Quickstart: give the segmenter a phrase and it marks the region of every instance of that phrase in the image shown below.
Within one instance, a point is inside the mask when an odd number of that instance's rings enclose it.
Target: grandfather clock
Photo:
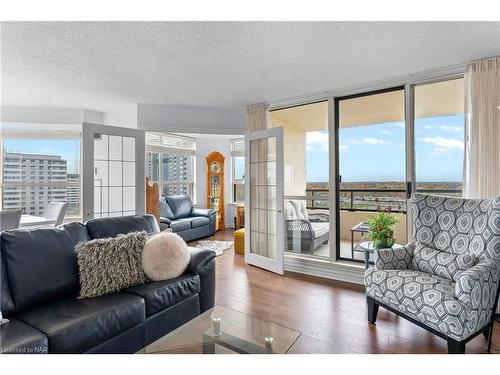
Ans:
[[[207,157],[207,207],[212,208],[217,212],[216,221],[216,230],[225,230],[224,209],[224,156],[220,153],[216,151],[212,151]]]

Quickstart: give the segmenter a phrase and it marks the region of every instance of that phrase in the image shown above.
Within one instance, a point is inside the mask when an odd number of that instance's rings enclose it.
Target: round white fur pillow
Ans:
[[[142,253],[142,263],[145,274],[153,281],[165,280],[175,278],[184,273],[190,261],[190,252],[184,240],[178,235],[174,233],[162,232],[148,239]]]

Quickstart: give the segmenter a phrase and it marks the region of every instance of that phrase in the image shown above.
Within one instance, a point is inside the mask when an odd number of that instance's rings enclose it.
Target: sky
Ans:
[[[396,122],[339,129],[339,151],[340,155],[339,164],[343,182],[396,181],[405,181],[405,130],[403,122]],[[457,115],[418,119],[415,122],[415,157],[417,182],[462,181],[464,141],[464,114]],[[328,182],[328,141],[327,130],[306,133],[306,182]]]
[[[80,140],[27,140],[23,139],[21,140],[4,140],[4,148],[6,152],[14,152],[49,155],[61,155],[63,159],[67,161],[68,173],[79,173]]]

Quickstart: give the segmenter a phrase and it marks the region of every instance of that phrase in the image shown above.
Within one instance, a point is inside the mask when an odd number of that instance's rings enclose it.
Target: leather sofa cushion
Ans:
[[[14,305],[11,294],[10,289],[9,283],[3,258],[3,254],[1,250],[1,242],[0,243],[0,310],[4,317],[8,317],[14,310]],[[0,232],[0,240],[2,242],[1,236]]]
[[[210,221],[208,217],[194,217],[192,218],[191,219],[191,227],[194,228],[201,227],[207,225],[209,225]]]
[[[26,354],[47,353],[48,351],[48,339],[44,334],[23,322],[16,319],[11,319],[9,323],[5,324],[0,327],[0,353]]]
[[[198,275],[184,274],[177,278],[144,284],[125,289],[123,292],[134,294],[141,297],[145,300],[146,312],[146,316],[150,316],[182,301],[200,292],[200,280]]]
[[[79,242],[88,240],[88,236],[84,226],[77,222],[54,228],[47,228],[31,230],[15,230],[2,233],[2,249],[8,275],[11,293],[16,312],[22,311],[31,308],[56,300],[63,299],[77,294],[79,289],[79,282],[77,260],[74,251],[74,246]]]
[[[154,233],[159,232],[158,223],[153,215],[146,215],[136,216],[131,216],[94,219],[88,221],[85,225],[91,238],[93,239],[100,238],[115,237],[120,234],[125,234],[136,231],[145,231],[148,233]]]
[[[84,299],[73,298],[60,300],[19,314],[18,318],[42,332],[48,337],[50,353],[79,353],[84,352],[114,337],[127,330],[136,326],[145,320],[145,313],[144,300],[137,295],[116,293],[94,298]]]
[[[179,195],[177,196],[166,196],[166,200],[172,211],[175,219],[187,218],[186,217],[190,216],[193,206],[191,201],[189,197],[185,195]]]
[[[191,219],[189,218],[185,218],[181,219],[175,220],[170,223],[170,228],[171,228],[173,232],[178,232],[191,229]]]
[[[167,202],[165,197],[164,196],[160,196],[159,200],[160,216],[164,217],[171,220],[175,219],[175,217],[172,211],[172,210]]]

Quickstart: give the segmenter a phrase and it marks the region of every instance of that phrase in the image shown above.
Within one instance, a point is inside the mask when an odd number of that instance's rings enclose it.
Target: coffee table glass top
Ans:
[[[160,353],[171,354],[213,354],[232,353],[267,354],[271,353],[284,354],[288,352],[299,337],[301,333],[259,318],[221,306],[216,306],[183,325],[142,349],[137,353],[148,354]]]

